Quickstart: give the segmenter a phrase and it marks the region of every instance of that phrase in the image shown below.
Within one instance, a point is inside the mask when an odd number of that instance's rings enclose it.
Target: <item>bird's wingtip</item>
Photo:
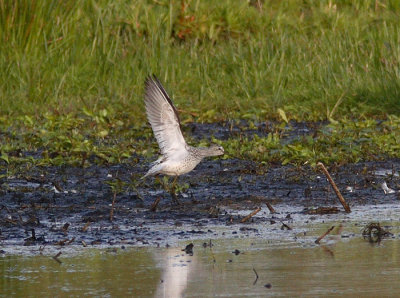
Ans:
[[[147,87],[151,85],[156,85],[160,86],[161,85],[160,81],[157,76],[153,73],[152,73],[148,75],[147,76],[145,79],[145,86]]]

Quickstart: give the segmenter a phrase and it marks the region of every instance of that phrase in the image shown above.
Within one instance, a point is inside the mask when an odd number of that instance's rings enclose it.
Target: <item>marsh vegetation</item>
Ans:
[[[399,111],[400,81],[399,77],[400,41],[398,14],[400,6],[396,1],[219,1],[69,1],[0,1],[0,135],[1,167],[30,163],[42,165],[109,163],[119,163],[136,154],[149,157],[155,154],[156,148],[145,118],[143,102],[143,86],[145,77],[150,73],[156,73],[174,99],[184,124],[195,122],[219,122],[234,127],[238,125],[238,119],[246,120],[250,130],[266,123],[270,126],[264,135],[257,137],[240,133],[219,142],[227,149],[227,157],[287,163],[344,162],[399,157]],[[286,141],[284,132],[303,121],[329,121],[313,130],[314,134]]]

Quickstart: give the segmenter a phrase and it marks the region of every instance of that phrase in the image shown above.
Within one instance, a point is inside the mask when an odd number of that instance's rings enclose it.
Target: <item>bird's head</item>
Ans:
[[[224,154],[224,148],[221,146],[217,144],[211,144],[211,146],[209,148],[210,153],[213,154],[210,156],[219,156]]]

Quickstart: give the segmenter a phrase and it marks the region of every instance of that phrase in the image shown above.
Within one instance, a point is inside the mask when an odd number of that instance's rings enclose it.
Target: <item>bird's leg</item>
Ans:
[[[173,199],[177,205],[181,205],[181,203],[177,196],[176,191],[176,185],[178,177],[179,176],[175,176],[174,180],[173,181],[172,186],[170,188],[170,193]]]
[[[160,179],[158,174],[157,176],[156,174],[155,179],[155,181],[159,184],[163,186],[165,190],[165,188],[163,182],[162,184]]]
[[[174,180],[173,181],[172,187],[175,188],[178,177],[179,176],[175,176]]]

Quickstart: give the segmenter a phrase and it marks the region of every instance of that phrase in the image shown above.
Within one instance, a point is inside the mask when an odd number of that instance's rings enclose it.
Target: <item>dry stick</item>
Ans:
[[[247,221],[252,217],[258,213],[260,210],[261,212],[261,207],[258,207],[258,208],[245,217],[239,222],[242,223],[243,223]]]
[[[292,230],[292,228],[283,222],[281,222],[282,224],[281,230],[283,230],[285,228],[288,230]]]
[[[153,203],[150,208],[150,211],[154,212],[155,210],[156,212],[156,209],[161,199],[159,196]]]
[[[339,200],[347,213],[350,213],[351,211],[350,207],[349,206],[346,202],[339,190],[329,173],[323,163],[319,162],[317,164],[321,169],[324,173],[328,180],[335,192]]]
[[[56,253],[58,254],[52,257],[52,258],[60,264],[62,263],[61,260],[58,259],[58,258],[62,253],[63,252],[58,252],[60,253]]]
[[[75,237],[72,238],[72,239],[67,242],[66,241],[66,245],[68,245],[72,243],[74,240],[75,242]]]
[[[267,206],[271,214],[273,213],[277,213],[276,212],[275,210],[269,202],[266,202],[266,206]]]
[[[257,273],[257,272],[253,266],[253,270],[256,276],[256,278],[254,282],[253,283],[254,286],[257,282],[259,277]]]
[[[314,242],[317,244],[319,244],[322,239],[332,231],[335,227],[336,226],[333,226],[330,228],[322,235]]]
[[[116,198],[116,191],[114,191],[113,197],[112,204],[110,212],[110,221],[113,221],[114,210],[114,206]]]

